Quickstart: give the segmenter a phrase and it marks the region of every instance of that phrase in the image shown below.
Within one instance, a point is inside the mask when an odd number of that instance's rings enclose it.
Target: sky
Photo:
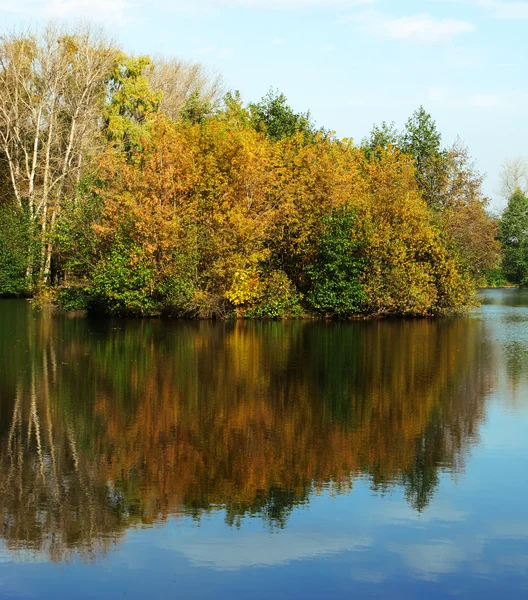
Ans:
[[[420,104],[433,115],[447,147],[459,136],[467,145],[479,171],[486,175],[484,191],[491,199],[491,210],[500,211],[507,201],[499,196],[500,167],[506,159],[528,155],[528,0],[104,0],[0,0],[0,28],[40,24],[48,20],[61,21],[92,20],[103,24],[112,38],[129,53],[173,56],[200,62],[223,75],[227,88],[240,91],[245,101],[256,101],[272,87],[284,93],[296,111],[310,111],[317,124],[358,142],[369,133],[374,123],[393,122],[400,128]]]

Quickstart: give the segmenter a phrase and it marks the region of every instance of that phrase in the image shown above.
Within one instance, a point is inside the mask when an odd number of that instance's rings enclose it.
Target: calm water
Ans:
[[[0,509],[4,518],[0,536],[0,598],[366,598],[528,598],[528,291],[486,291],[483,307],[466,316],[450,320],[349,323],[192,323],[82,319],[34,312],[26,301],[0,301]]]

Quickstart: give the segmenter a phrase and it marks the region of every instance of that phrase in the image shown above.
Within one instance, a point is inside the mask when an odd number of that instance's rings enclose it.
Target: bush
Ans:
[[[505,287],[510,285],[504,274],[503,270],[500,268],[493,269],[489,269],[485,271],[482,276],[482,281],[476,282],[479,284],[483,284],[479,287],[488,287],[492,288]]]
[[[173,266],[174,271],[164,275],[140,247],[128,244],[118,237],[108,255],[96,265],[92,275],[92,283],[89,288],[76,294],[79,301],[83,298],[88,302],[88,307],[96,311],[121,316],[158,316],[162,314],[180,315],[190,310],[194,289],[193,280],[185,273],[178,274],[183,268],[180,263],[184,262],[184,257],[174,257]]]
[[[90,307],[92,300],[91,290],[89,288],[76,285],[56,289],[54,292],[53,302],[62,308],[67,311],[80,310],[86,310]]]
[[[8,206],[0,206],[0,295],[11,296],[25,295],[31,291],[33,282],[27,275],[30,260],[36,259],[31,253],[35,246],[28,218],[22,210]]]
[[[248,317],[277,319],[280,318],[297,318],[301,316],[303,311],[300,302],[302,297],[298,292],[286,274],[282,271],[275,270],[270,272],[261,284],[262,288],[262,294],[255,306],[250,309],[246,313]]]
[[[354,237],[355,214],[353,210],[345,205],[324,219],[324,229],[319,243],[314,262],[307,270],[311,281],[311,286],[306,297],[310,307],[320,313],[331,314],[341,318],[360,312],[365,298],[365,293],[360,278],[365,262],[360,255],[363,244]]]

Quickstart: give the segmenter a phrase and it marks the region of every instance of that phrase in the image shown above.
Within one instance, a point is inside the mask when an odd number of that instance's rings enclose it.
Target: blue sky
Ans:
[[[492,199],[492,208],[501,209],[506,202],[497,194],[500,168],[503,160],[528,153],[528,1],[487,0],[150,0],[0,0],[0,23],[4,26],[30,24],[47,19],[72,20],[89,18],[104,23],[110,34],[129,52],[171,55],[200,61],[223,74],[228,88],[240,90],[245,100],[257,100],[272,86],[284,92],[296,110],[310,110],[317,123],[359,142],[377,122],[394,120],[399,128],[420,103],[432,113],[447,145],[459,135],[468,145],[479,169],[487,174],[485,191]]]

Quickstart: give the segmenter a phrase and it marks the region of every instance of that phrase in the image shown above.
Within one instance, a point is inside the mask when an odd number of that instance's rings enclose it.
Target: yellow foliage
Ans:
[[[278,315],[307,289],[310,283],[307,273],[323,231],[325,217],[346,204],[357,214],[354,235],[360,241],[365,262],[362,280],[367,297],[364,308],[366,313],[383,314],[425,315],[457,308],[468,303],[472,288],[444,241],[416,183],[415,168],[410,158],[391,148],[367,162],[364,153],[350,142],[320,136],[308,143],[302,134],[276,141],[235,120],[212,117],[200,125],[173,123],[160,116],[153,120],[140,151],[125,156],[111,149],[101,157],[99,179],[104,183],[98,190],[104,202],[103,216],[95,229],[103,245],[112,246],[119,231],[125,230],[127,243],[143,250],[130,260],[151,264],[158,274],[167,277],[177,268],[176,256],[186,256],[187,278],[192,271],[196,315],[226,314],[232,306],[241,314],[256,306],[268,289],[264,281],[275,268],[284,274],[289,299],[270,308],[271,314]]]

